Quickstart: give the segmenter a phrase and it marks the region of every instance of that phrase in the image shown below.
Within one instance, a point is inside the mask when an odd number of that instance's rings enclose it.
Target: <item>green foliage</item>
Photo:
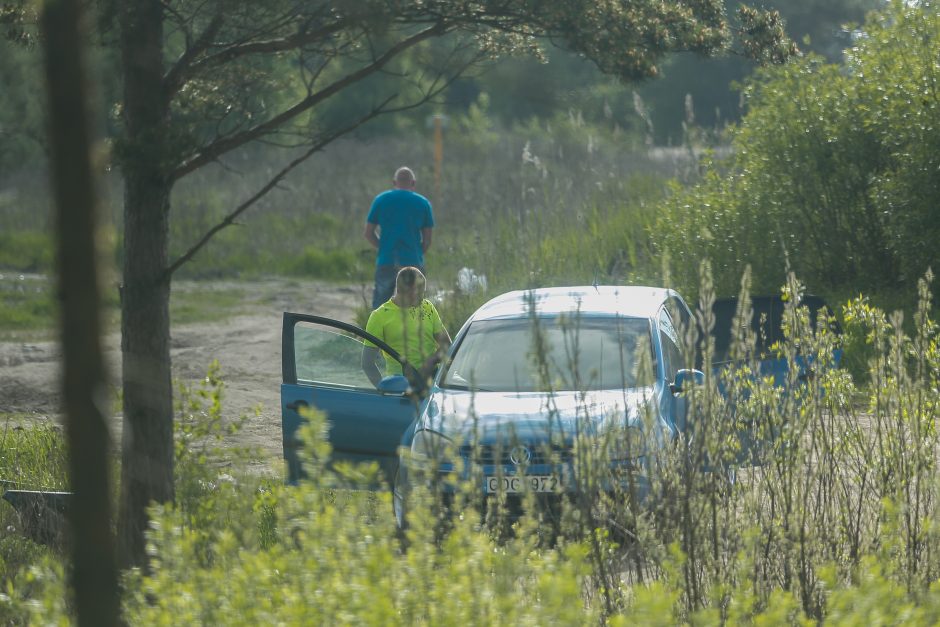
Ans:
[[[0,338],[7,340],[12,338],[21,339],[27,337],[45,337],[54,330],[58,320],[58,302],[55,296],[53,283],[47,275],[30,275],[0,272]],[[119,297],[116,289],[104,291],[103,302],[104,314],[109,322],[116,320]]]
[[[886,323],[884,312],[872,306],[867,298],[860,296],[848,301],[843,308],[844,332],[843,339],[844,353],[842,365],[852,376],[855,381],[862,383],[869,383],[869,365],[875,357],[878,350],[870,329],[879,327]]]
[[[657,144],[674,146],[683,144],[690,120],[702,128],[720,130],[730,123],[737,123],[745,112],[739,86],[754,72],[755,64],[737,55],[704,59],[691,54],[676,54],[663,64],[661,78],[637,86],[637,91],[649,107],[653,137]],[[760,2],[764,8],[778,11],[785,22],[786,33],[804,52],[818,54],[835,63],[842,61],[843,49],[851,47],[851,30],[842,25],[861,23],[867,12],[884,6],[883,0],[804,0],[774,1]],[[725,5],[728,15],[733,17],[739,2],[726,1]]]
[[[50,328],[55,324],[58,308],[47,281],[33,277],[27,278],[21,275],[0,275],[0,333],[31,331]]]
[[[58,490],[67,489],[67,461],[61,429],[52,425],[26,427],[22,426],[16,416],[0,414],[3,423],[0,427],[0,479],[13,482],[15,486],[24,489],[33,489]]]
[[[0,269],[24,272],[47,272],[51,270],[53,261],[52,242],[48,233],[32,231],[22,231],[4,230],[0,235]]]
[[[325,251],[315,246],[307,246],[299,258],[294,260],[288,267],[288,273],[316,278],[335,279],[339,278],[354,279],[366,279],[369,275],[361,262],[361,257],[351,250],[339,250]]]
[[[361,224],[354,228],[339,217],[339,212],[326,211],[317,203],[318,197],[325,196],[330,208],[343,201],[342,191],[319,190],[306,181],[300,181],[298,188],[291,196],[260,207],[236,227],[223,230],[190,263],[183,265],[178,274],[181,278],[208,279],[237,276],[256,278],[273,274],[290,275],[337,280],[358,280],[370,276],[373,259],[362,256]],[[171,256],[181,255],[199,237],[223,219],[226,213],[253,191],[253,186],[262,184],[261,178],[249,178],[234,186],[228,185],[221,173],[211,171],[198,177],[194,185],[180,185],[174,197],[181,214],[171,224]],[[270,153],[245,156],[246,162],[270,158]],[[266,170],[261,176],[270,176]]]
[[[170,530],[173,535],[185,534],[190,557],[201,565],[211,564],[216,556],[215,544],[225,537],[241,543],[248,537],[255,541],[257,532],[253,512],[242,499],[258,488],[259,480],[244,474],[245,467],[258,457],[258,451],[226,445],[226,439],[241,430],[249,419],[246,415],[228,423],[222,420],[222,402],[224,386],[218,361],[210,363],[206,377],[195,387],[179,385],[176,403],[175,440],[176,506],[166,506],[173,516],[173,525],[181,528]],[[216,523],[220,520],[230,520],[231,524],[223,527]],[[229,472],[228,467],[238,468],[236,472]]]
[[[67,460],[63,436],[60,429],[49,425],[21,426],[26,420],[20,416],[0,414],[0,480],[5,481],[0,487],[0,494],[7,489],[58,490],[68,489]],[[16,598],[34,600],[41,598],[50,587],[37,580],[40,571],[55,564],[58,557],[51,548],[34,543],[23,534],[23,528],[32,522],[22,520],[9,503],[0,499],[0,622],[7,624],[27,624],[29,612],[26,602],[18,602]],[[17,591],[12,600],[6,593]]]
[[[181,278],[208,279],[282,274],[371,284],[375,254],[362,237],[362,226],[374,195],[388,188],[393,168],[406,162],[418,173],[418,191],[431,197],[437,224],[427,261],[432,288],[449,290],[460,268],[467,266],[487,276],[494,291],[562,281],[579,283],[621,281],[645,277],[643,266],[657,266],[647,232],[654,220],[657,202],[665,190],[664,179],[677,173],[673,167],[651,160],[640,149],[640,139],[600,113],[596,118],[573,112],[544,123],[533,121],[505,130],[487,113],[486,97],[481,99],[467,118],[454,120],[444,133],[444,154],[439,187],[435,179],[432,133],[423,129],[414,137],[338,143],[297,170],[290,183],[243,217],[238,226],[223,230],[178,272]],[[174,205],[179,211],[171,222],[171,258],[181,254],[269,176],[280,157],[271,150],[244,150],[231,158],[231,166],[249,173],[235,182],[225,170],[208,169],[194,174],[175,189]]]
[[[487,276],[492,292],[568,282],[577,284],[626,281],[639,275],[648,258],[648,229],[653,221],[653,206],[664,190],[662,169],[639,152],[624,153],[623,144],[637,146],[636,137],[619,130],[615,122],[603,118],[586,120],[580,113],[574,112],[545,124],[531,122],[503,135],[458,135],[452,139],[454,159],[458,164],[482,161],[487,165],[475,172],[456,167],[444,182],[444,203],[438,203],[435,241],[428,260],[432,282],[443,277],[445,289],[463,266]]]
[[[844,67],[828,64],[814,56],[765,72],[747,90],[750,109],[733,139],[735,155],[731,163],[713,165],[702,183],[689,192],[678,192],[668,204],[660,225],[663,236],[657,238],[658,250],[670,253],[677,285],[692,293],[697,283],[695,268],[701,258],[711,259],[720,293],[733,293],[735,281],[746,263],[752,266],[756,290],[771,291],[784,282],[782,259],[817,291],[838,290],[849,284],[857,290],[878,292],[904,284],[909,294],[919,275],[940,261],[935,243],[938,234],[933,204],[938,179],[932,130],[938,122],[932,86],[940,77],[934,60],[940,51],[940,16],[933,5],[894,3],[868,20]]]
[[[133,586],[124,608],[132,624],[170,622],[225,624],[255,622],[370,624],[485,624],[507,620],[543,624],[549,622],[575,623],[592,618],[582,607],[583,553],[574,547],[542,555],[532,554],[532,545],[522,539],[499,544],[468,522],[456,524],[443,543],[428,542],[423,532],[413,532],[408,552],[401,551],[387,498],[333,488],[323,465],[330,448],[323,440],[326,424],[323,415],[311,414],[303,435],[311,482],[294,488],[264,482],[253,500],[247,486],[233,493],[224,490],[198,495],[214,504],[205,511],[226,511],[233,521],[221,526],[207,519],[203,528],[194,528],[182,514],[183,508],[158,511],[150,540],[154,557],[151,574]],[[199,591],[194,594],[179,594],[179,590]],[[211,542],[204,542],[210,529]]]
[[[935,583],[920,594],[910,596],[903,586],[885,575],[883,568],[875,559],[868,559],[863,562],[855,579],[858,583],[851,587],[834,587],[829,602],[829,613],[826,622],[834,625],[917,624],[924,625],[937,623],[940,619],[940,590]]]
[[[248,301],[249,295],[245,289],[237,287],[207,285],[201,282],[197,285],[189,284],[183,284],[171,294],[171,302],[170,315],[174,324],[183,324],[210,321],[222,322],[227,318],[239,313]]]
[[[19,174],[31,166],[37,165],[43,160],[44,132],[42,117],[44,105],[41,64],[41,56],[36,48],[22,45],[6,39],[3,34],[11,35],[20,40],[31,39],[23,23],[5,22],[17,12],[7,2],[0,6],[0,83],[5,87],[0,93],[0,185],[7,183],[13,173]],[[34,13],[31,7],[27,12]]]

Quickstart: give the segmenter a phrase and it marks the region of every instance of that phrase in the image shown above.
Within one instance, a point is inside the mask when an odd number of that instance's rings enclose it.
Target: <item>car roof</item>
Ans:
[[[571,286],[512,291],[498,296],[481,306],[473,316],[473,320],[520,317],[529,314],[531,299],[534,299],[537,313],[547,315],[578,311],[585,315],[617,315],[627,317],[650,317],[655,315],[659,308],[668,297],[678,295],[672,290],[658,287],[636,286]]]

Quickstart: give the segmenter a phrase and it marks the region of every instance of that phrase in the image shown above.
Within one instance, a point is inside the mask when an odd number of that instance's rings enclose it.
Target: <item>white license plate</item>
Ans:
[[[561,483],[557,476],[549,475],[518,475],[514,476],[492,476],[484,478],[484,485],[486,493],[496,493],[501,491],[505,493],[521,493],[527,491],[546,493],[551,493],[560,489]]]

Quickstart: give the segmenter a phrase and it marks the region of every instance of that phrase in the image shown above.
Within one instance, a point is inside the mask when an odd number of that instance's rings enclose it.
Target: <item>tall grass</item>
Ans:
[[[52,425],[24,426],[22,417],[0,413],[0,495],[8,489],[47,490],[57,491],[68,488],[67,462],[62,431]],[[51,549],[36,543],[22,534],[35,521],[23,520],[5,500],[0,500],[0,589],[7,590],[14,586],[29,599],[40,594],[41,586],[34,585],[29,574],[29,570],[56,559]],[[26,613],[22,609],[0,602],[0,623],[17,624],[26,622]]]
[[[450,330],[455,331],[484,296],[453,294],[458,271],[466,266],[487,277],[490,294],[512,289],[558,284],[657,282],[661,264],[653,250],[652,228],[660,199],[668,192],[668,178],[678,171],[648,157],[634,136],[618,130],[613,121],[585,122],[581,114],[573,113],[548,122],[533,122],[510,129],[494,128],[485,116],[456,122],[447,132],[439,188],[436,181],[430,136],[337,141],[302,167],[282,186],[245,214],[238,224],[219,233],[191,262],[182,267],[176,278],[204,280],[279,275],[357,283],[371,288],[375,254],[361,235],[373,195],[387,188],[394,168],[406,162],[418,171],[419,190],[432,198],[437,223],[427,265],[432,288],[446,297],[440,308]],[[181,182],[174,191],[170,230],[171,257],[177,257],[276,170],[285,152],[257,147],[234,154],[224,167],[211,165]],[[40,193],[21,203],[28,190],[13,186],[14,192],[0,198],[0,273],[51,272],[52,255],[47,216]],[[56,303],[46,281],[29,283],[38,289],[23,293],[21,284],[0,278],[0,290],[13,290],[0,306],[0,329],[12,335],[50,329],[56,314]],[[113,247],[115,263],[109,271],[108,305],[117,306],[121,246],[120,181],[114,176],[105,181],[111,202],[101,240]],[[183,303],[179,320],[201,315]]]
[[[652,205],[666,190],[666,179],[676,174],[675,167],[649,158],[637,137],[621,130],[614,120],[587,121],[574,111],[549,121],[535,121],[507,129],[495,127],[485,115],[455,120],[445,133],[444,158],[438,175],[434,161],[432,135],[340,140],[296,170],[289,179],[241,217],[238,224],[219,233],[178,275],[183,278],[253,277],[276,274],[370,282],[375,257],[361,233],[373,196],[390,187],[391,174],[398,165],[409,164],[418,173],[418,190],[431,198],[437,223],[434,242],[427,260],[431,278],[447,287],[460,267],[469,266],[487,274],[494,288],[564,281],[590,282],[595,275],[625,279],[642,267],[648,253],[646,228],[652,221]],[[173,192],[170,229],[171,258],[175,258],[267,180],[289,156],[288,151],[257,146],[231,155],[224,165],[208,166],[180,182]],[[0,231],[10,244],[0,246],[0,268],[49,272],[52,260],[46,200],[33,190],[10,181],[10,193],[0,198]],[[114,248],[118,266],[121,253],[120,179],[113,175],[106,180],[108,219],[103,233]]]
[[[265,198],[243,218],[242,225],[222,233],[183,272],[184,276],[288,274],[370,282],[375,257],[361,233],[372,198],[390,186],[391,174],[398,165],[410,164],[418,173],[418,190],[431,198],[437,223],[427,263],[431,280],[446,288],[452,283],[458,269],[466,265],[488,275],[494,288],[564,281],[590,282],[596,276],[622,279],[638,271],[649,256],[647,227],[653,222],[653,205],[666,192],[666,180],[675,170],[649,159],[634,137],[611,129],[611,123],[591,124],[575,113],[549,122],[535,122],[510,129],[494,129],[485,118],[460,122],[447,132],[439,185],[430,136],[338,141],[296,171],[287,185]],[[229,169],[205,169],[177,187],[174,198],[173,247],[178,253],[262,182],[284,156],[261,148],[234,156]]]
[[[34,332],[51,329],[55,321],[57,306],[47,278],[16,273],[10,274],[3,271],[0,275],[0,338],[7,339],[3,337],[9,333]]]
[[[67,485],[67,463],[63,446],[63,436],[60,429],[54,425],[40,425],[22,424],[28,420],[21,417],[0,414],[0,479],[9,482],[8,486],[29,489],[63,490]]]

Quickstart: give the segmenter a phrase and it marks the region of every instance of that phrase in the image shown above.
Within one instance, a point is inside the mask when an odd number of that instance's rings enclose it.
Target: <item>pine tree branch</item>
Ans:
[[[177,180],[233,150],[276,130],[296,117],[336,94],[380,70],[393,59],[406,50],[430,38],[442,35],[447,31],[446,23],[440,22],[397,43],[367,65],[339,79],[322,89],[308,96],[269,120],[242,132],[220,138],[203,147],[199,151],[176,168],[169,177],[173,180]]]

